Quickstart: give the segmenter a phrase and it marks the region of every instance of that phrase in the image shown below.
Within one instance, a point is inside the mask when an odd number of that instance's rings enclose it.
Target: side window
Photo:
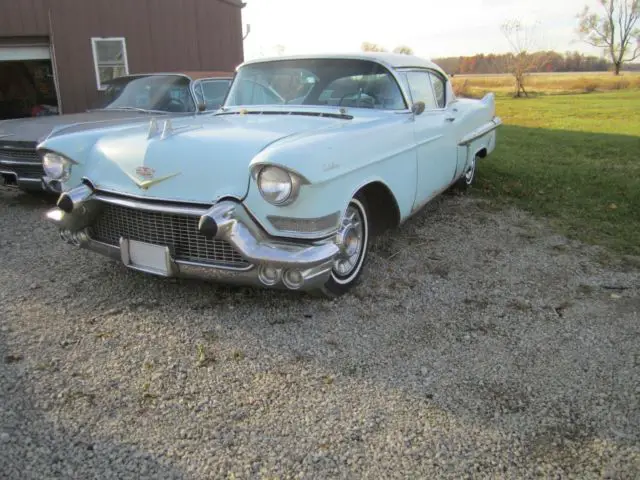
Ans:
[[[201,87],[204,95],[204,101],[207,110],[217,110],[222,104],[227,93],[230,84],[230,80],[224,79],[218,79],[216,80],[206,80],[201,83]]]
[[[407,72],[407,78],[412,98],[414,103],[420,101],[425,102],[425,110],[434,110],[438,108],[434,95],[429,72]]]
[[[435,95],[436,101],[439,108],[444,108],[446,104],[445,83],[443,79],[439,76],[433,73],[430,73],[431,81]]]

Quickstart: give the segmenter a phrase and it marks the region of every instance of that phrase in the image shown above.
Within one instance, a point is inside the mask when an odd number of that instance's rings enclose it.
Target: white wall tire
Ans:
[[[370,219],[366,203],[363,197],[356,195],[350,202],[343,217],[342,224],[337,235],[340,239],[341,252],[336,259],[328,280],[320,291],[324,296],[333,297],[339,296],[347,292],[357,283],[362,272],[368,254],[370,238]]]

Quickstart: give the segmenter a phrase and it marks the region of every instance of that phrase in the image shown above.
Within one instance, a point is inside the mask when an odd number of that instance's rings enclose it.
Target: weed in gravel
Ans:
[[[529,311],[533,310],[531,305],[527,300],[517,299],[512,299],[507,303],[507,307],[511,309],[523,312]]]
[[[4,357],[4,361],[6,364],[10,364],[15,363],[22,361],[24,357],[22,355],[18,354],[9,354]]]
[[[240,361],[245,359],[245,353],[241,350],[234,350],[231,355],[230,358],[232,360],[236,361]]]
[[[573,304],[569,301],[565,301],[558,305],[559,306],[554,307],[554,310],[558,316],[562,318],[564,316],[565,310],[566,310]]]
[[[214,359],[206,354],[205,348],[203,344],[197,344],[196,347],[196,367],[204,367],[212,363],[213,363]]]

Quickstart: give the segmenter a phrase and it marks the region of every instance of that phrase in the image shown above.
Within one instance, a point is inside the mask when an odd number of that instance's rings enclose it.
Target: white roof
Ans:
[[[279,56],[273,57],[259,58],[244,62],[238,68],[246,65],[266,62],[288,60],[315,59],[356,59],[374,61],[379,63],[391,69],[415,67],[433,69],[438,71],[446,75],[442,69],[430,60],[412,55],[401,54],[381,52],[356,52],[354,53],[322,54],[298,55]]]

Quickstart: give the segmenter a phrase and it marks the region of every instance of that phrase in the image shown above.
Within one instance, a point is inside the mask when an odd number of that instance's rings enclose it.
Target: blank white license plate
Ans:
[[[148,271],[162,275],[169,276],[169,251],[168,247],[155,245],[132,240],[128,240],[129,260],[129,266],[138,269]]]

